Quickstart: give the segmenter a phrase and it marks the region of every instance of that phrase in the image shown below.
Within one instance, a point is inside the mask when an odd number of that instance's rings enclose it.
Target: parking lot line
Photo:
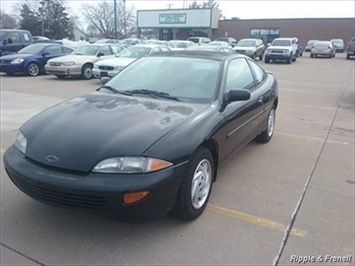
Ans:
[[[285,231],[286,227],[286,226],[281,223],[273,221],[252,215],[229,209],[224,208],[219,206],[208,204],[207,209],[215,213],[231,217],[235,219],[240,220],[260,226],[268,228],[277,231]],[[306,231],[294,228],[293,228],[290,233],[291,235],[299,237],[305,237],[307,233]]]
[[[321,138],[309,136],[295,134],[283,132],[281,131],[275,131],[275,134],[277,134],[292,137],[298,138],[302,138],[306,139],[319,141],[323,142],[326,140],[323,138]],[[330,143],[346,145],[350,145],[348,144],[350,143],[342,141],[330,140],[328,138],[327,142]]]
[[[336,110],[337,108],[336,106],[334,107],[319,106],[305,105],[300,104],[286,103],[280,103],[280,105],[293,106],[299,108],[301,107],[302,108],[318,109],[329,110]]]

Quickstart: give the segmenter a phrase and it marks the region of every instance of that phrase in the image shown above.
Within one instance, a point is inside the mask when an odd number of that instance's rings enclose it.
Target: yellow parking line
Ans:
[[[269,228],[276,231],[282,231],[286,230],[286,226],[280,223],[259,217],[252,215],[228,209],[219,206],[208,204],[207,209],[215,213],[216,213],[231,217],[235,219],[240,220],[260,226],[264,227]],[[290,233],[291,235],[299,237],[305,237],[307,232],[299,229],[293,228]]]

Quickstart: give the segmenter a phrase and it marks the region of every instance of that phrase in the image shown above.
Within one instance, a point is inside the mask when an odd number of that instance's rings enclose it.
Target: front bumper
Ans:
[[[286,60],[291,58],[291,54],[287,53],[267,53],[269,52],[265,53],[265,58],[267,58],[273,60]]]
[[[25,68],[23,64],[24,63],[19,64],[1,63],[0,64],[0,72],[13,74],[20,73],[25,73]]]
[[[92,72],[94,76],[94,77],[98,78],[107,77],[111,77],[111,78],[117,75],[120,71],[121,70],[102,70],[94,67],[92,70]]]
[[[125,219],[147,219],[166,214],[176,202],[176,196],[187,164],[185,163],[159,171],[153,173],[143,174],[106,174],[89,172],[88,173],[69,171],[42,165],[27,158],[12,145],[4,154],[4,164],[7,174],[15,185],[23,192],[34,199],[50,205],[67,209],[93,212]],[[131,192],[137,192],[149,189],[150,194],[139,202],[128,205],[123,204],[123,194]]]
[[[56,75],[71,76],[79,76],[81,75],[82,67],[81,65],[65,66],[51,66],[47,64],[46,66],[45,64],[45,72],[48,74]]]

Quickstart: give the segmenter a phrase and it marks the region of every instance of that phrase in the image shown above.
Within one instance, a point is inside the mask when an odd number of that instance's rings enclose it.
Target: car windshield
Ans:
[[[121,44],[127,45],[131,45],[132,42],[137,40],[133,39],[125,39],[121,41]]]
[[[251,40],[242,40],[238,42],[236,46],[239,47],[248,47],[255,46],[255,41]]]
[[[34,45],[30,45],[24,48],[19,51],[18,50],[18,54],[36,54],[40,52],[45,46],[46,45],[35,44]]]
[[[330,43],[328,42],[318,42],[314,43],[314,48],[319,49],[328,49],[330,45]]]
[[[188,41],[191,41],[195,43],[199,43],[199,38],[188,38]]]
[[[97,53],[100,47],[101,46],[95,45],[86,45],[88,46],[83,46],[76,49],[72,54],[75,55],[82,55],[95,56]]]
[[[150,47],[142,47],[136,46],[132,46],[124,50],[117,55],[119,57],[133,58],[137,58],[141,57],[150,53],[151,49]]]
[[[342,44],[343,42],[343,40],[339,39],[335,39],[331,40],[332,42],[338,44]]]
[[[221,61],[208,59],[177,57],[145,57],[136,61],[130,65],[113,78],[107,85],[114,88],[120,92],[132,92],[143,91],[153,91],[173,97],[177,97],[180,101],[201,102],[210,102],[216,94],[218,81],[221,65]],[[136,94],[140,97],[147,97],[147,95]]]
[[[208,44],[208,45],[217,46],[226,46],[226,43],[224,42],[211,42],[209,43]]]
[[[272,43],[272,46],[291,46],[291,41],[289,40],[276,40],[278,39],[274,40]]]
[[[316,40],[311,40],[307,42],[307,45],[312,45],[314,43],[318,41]]]

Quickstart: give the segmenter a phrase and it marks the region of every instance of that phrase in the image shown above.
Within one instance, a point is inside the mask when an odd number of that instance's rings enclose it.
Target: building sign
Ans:
[[[276,28],[272,28],[264,29],[260,28],[262,29],[251,29],[250,31],[250,35],[279,35],[280,33],[280,29]]]
[[[176,14],[159,14],[159,24],[185,24],[186,22],[186,14],[182,13],[178,13]]]

